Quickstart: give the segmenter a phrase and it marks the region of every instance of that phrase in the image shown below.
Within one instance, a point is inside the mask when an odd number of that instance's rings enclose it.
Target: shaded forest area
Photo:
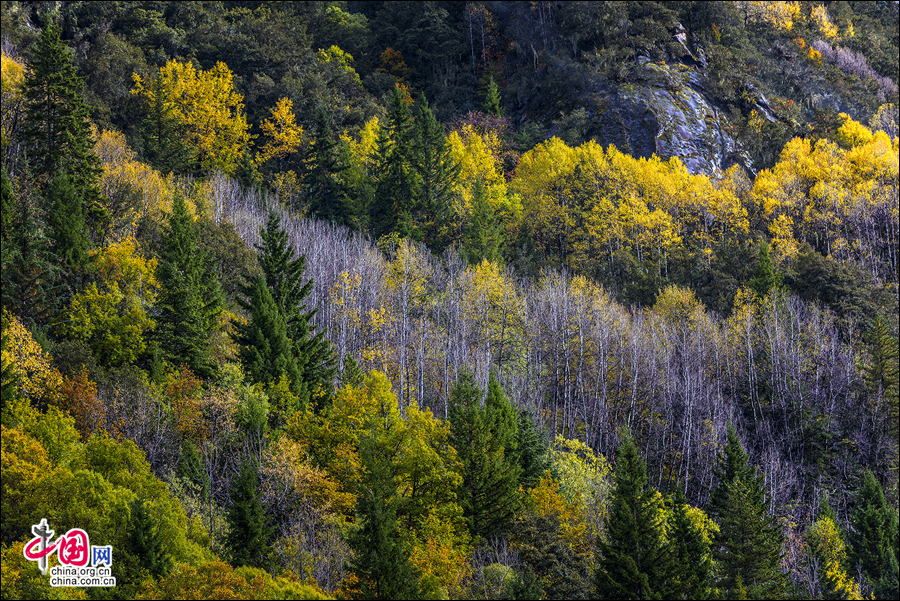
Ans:
[[[878,598],[898,595],[898,211],[898,18],[896,2],[413,2],[5,2],[2,6],[2,432],[3,598],[772,598]],[[42,517],[59,533],[78,526],[114,549],[116,588],[55,589],[21,550]],[[701,107],[708,127],[686,120],[673,132],[661,101]]]

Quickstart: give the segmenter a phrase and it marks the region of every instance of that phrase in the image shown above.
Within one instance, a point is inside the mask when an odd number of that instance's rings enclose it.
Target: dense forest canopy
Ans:
[[[893,598],[898,596],[898,478],[900,423],[898,359],[900,22],[895,2],[2,2],[2,55],[2,598],[678,598]],[[77,528],[111,549],[113,586],[51,587],[51,570],[71,565]],[[64,536],[43,564],[32,555],[42,526]]]

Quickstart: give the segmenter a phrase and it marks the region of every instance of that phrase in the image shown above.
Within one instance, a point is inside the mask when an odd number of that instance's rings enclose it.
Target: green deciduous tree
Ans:
[[[665,528],[662,498],[656,490],[647,486],[646,468],[632,439],[626,436],[620,445],[615,475],[615,487],[611,496],[606,538],[600,537],[598,541],[599,560],[596,575],[596,586],[599,597],[605,599],[650,599],[659,597],[666,593],[671,562],[669,549],[665,545]]]

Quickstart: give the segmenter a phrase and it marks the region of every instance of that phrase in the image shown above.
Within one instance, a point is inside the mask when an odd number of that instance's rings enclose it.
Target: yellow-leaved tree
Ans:
[[[23,101],[22,89],[26,71],[23,63],[9,56],[5,53],[0,53],[0,70],[2,70],[2,78],[0,78],[0,121],[2,121],[2,136],[0,140],[4,162],[9,158],[7,153],[10,143],[21,124]]]
[[[272,110],[270,117],[261,123],[261,129],[267,140],[257,155],[256,162],[260,165],[274,158],[279,159],[279,170],[283,160],[297,151],[303,140],[304,133],[302,126],[298,125],[293,110],[293,102],[286,97],[280,99]]]
[[[159,101],[165,110],[179,125],[184,141],[195,150],[203,171],[219,170],[231,174],[252,139],[244,110],[243,97],[234,89],[233,74],[225,63],[219,62],[209,70],[196,70],[191,63],[171,60],[160,71],[160,85],[152,85],[137,74],[132,75],[135,86],[131,93],[143,96],[151,108]]]

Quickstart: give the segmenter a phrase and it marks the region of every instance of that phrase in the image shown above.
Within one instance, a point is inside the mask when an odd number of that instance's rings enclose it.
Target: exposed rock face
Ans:
[[[663,158],[678,157],[691,173],[716,176],[737,162],[752,172],[751,157],[731,135],[731,126],[726,117],[706,96],[701,71],[705,60],[701,57],[688,56],[690,64],[657,64],[643,58],[628,74],[629,83],[619,85],[617,89],[600,91],[593,97],[596,104],[591,135],[603,146],[613,144],[618,148],[635,156],[648,157],[655,154]],[[761,105],[761,113],[766,115],[765,107]]]

